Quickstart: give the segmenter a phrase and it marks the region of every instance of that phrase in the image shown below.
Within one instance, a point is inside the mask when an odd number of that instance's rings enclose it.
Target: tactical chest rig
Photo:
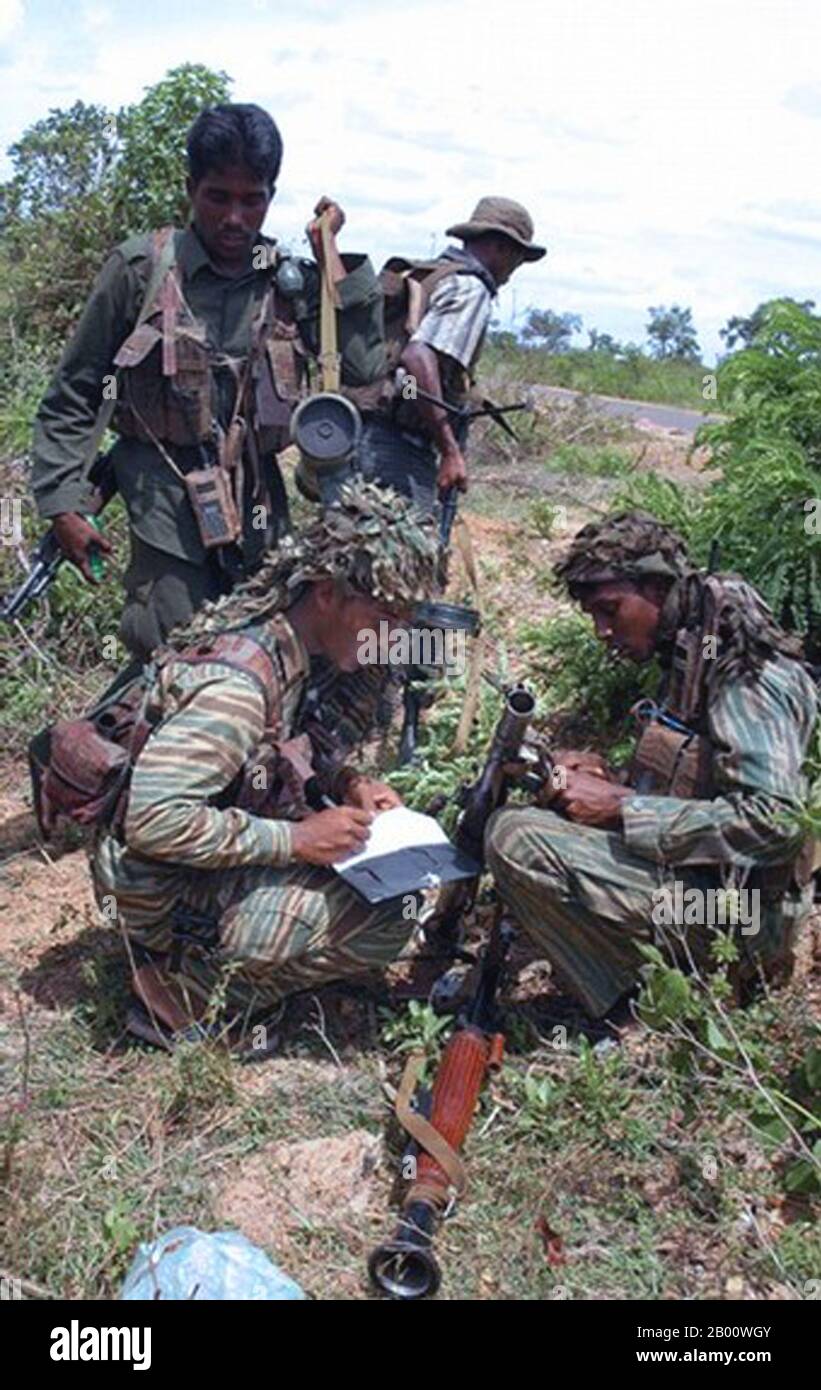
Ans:
[[[287,738],[282,719],[282,698],[287,692],[287,670],[282,647],[294,639],[285,619],[277,614],[264,630],[252,627],[204,637],[181,651],[162,650],[143,672],[105,698],[83,718],[57,722],[29,743],[29,759],[36,815],[43,835],[48,839],[60,817],[122,835],[127,809],[131,774],[142,749],[167,715],[162,694],[161,671],[171,663],[192,666],[212,663],[242,672],[258,688],[265,702],[265,727],[261,742],[250,753],[234,780],[212,803],[220,808],[237,807],[259,816],[298,819],[309,812],[304,785],[313,777],[312,748],[308,733]]]
[[[275,277],[278,255],[274,255],[271,277],[252,320],[248,353],[236,359],[216,350],[209,341],[206,323],[198,320],[185,300],[181,271],[176,258],[178,233],[168,226],[153,234],[152,267],[141,319],[113,359],[119,371],[118,401],[112,422],[119,434],[152,444],[185,485],[206,550],[236,542],[241,536],[247,461],[255,501],[270,509],[271,500],[263,459],[288,445],[291,412],[299,397],[304,357],[291,307],[278,292]],[[227,424],[218,419],[217,372],[229,372],[233,380],[233,406]],[[202,467],[183,470],[168,450],[176,447],[197,449]]]
[[[676,635],[672,661],[662,692],[662,703],[641,700],[632,712],[644,727],[631,762],[627,783],[640,794],[710,800],[715,795],[714,764],[715,748],[707,732],[707,710],[709,695],[709,676],[715,665],[719,639],[717,617],[723,597],[720,578],[708,576],[703,586],[704,604],[701,623],[693,630],[680,629]],[[747,886],[759,888],[766,897],[778,900],[793,883],[803,886],[811,878],[815,846],[812,839],[806,841],[797,855],[787,863],[750,870],[746,877]]]
[[[628,781],[639,793],[690,798],[710,798],[713,794],[713,746],[707,732],[707,679],[710,669],[710,638],[717,640],[716,620],[717,606],[716,580],[707,579],[704,589],[704,610],[702,622],[696,630],[680,629],[676,635],[671,664],[662,688],[662,703],[643,699],[632,711],[643,728],[631,764]]]

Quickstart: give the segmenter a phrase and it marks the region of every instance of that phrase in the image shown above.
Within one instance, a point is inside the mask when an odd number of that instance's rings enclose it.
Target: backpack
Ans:
[[[226,632],[207,637],[180,652],[165,651],[135,674],[132,666],[119,676],[95,707],[79,719],[59,721],[30,740],[28,753],[35,814],[43,837],[48,840],[61,816],[85,827],[94,826],[120,833],[124,821],[131,774],[137,759],[151,733],[162,722],[161,709],[151,699],[158,671],[168,660],[194,665],[215,661],[251,676],[266,701],[266,738],[277,733],[278,712],[273,708],[273,693],[277,687],[273,657],[255,636],[253,627],[242,631]]]
[[[461,261],[455,253],[453,257],[442,257],[432,260],[414,260],[398,255],[388,259],[380,271],[379,280],[383,298],[383,319],[385,371],[378,381],[366,386],[343,389],[343,393],[353,400],[361,411],[374,411],[385,414],[391,413],[397,398],[395,375],[405,348],[423,319],[434,291],[442,280],[455,274],[476,274],[495,294],[495,287],[488,275],[474,264]]]

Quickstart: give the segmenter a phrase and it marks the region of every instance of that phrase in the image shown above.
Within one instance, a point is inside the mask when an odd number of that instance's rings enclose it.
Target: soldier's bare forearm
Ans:
[[[425,344],[410,342],[405,347],[400,364],[421,390],[429,395],[442,397],[442,382],[436,352]],[[420,395],[414,401],[419,418],[427,431],[431,435],[443,457],[461,453],[453,429],[449,412]]]

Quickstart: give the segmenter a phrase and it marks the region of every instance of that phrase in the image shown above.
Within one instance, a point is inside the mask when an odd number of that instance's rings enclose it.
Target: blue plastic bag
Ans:
[[[304,1300],[306,1296],[300,1287],[277,1267],[262,1250],[240,1233],[233,1231],[206,1233],[191,1227],[181,1226],[171,1230],[152,1243],[140,1245],[124,1282],[120,1296],[121,1300]]]

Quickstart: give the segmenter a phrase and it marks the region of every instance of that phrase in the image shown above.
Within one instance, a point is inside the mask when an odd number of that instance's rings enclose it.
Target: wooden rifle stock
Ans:
[[[400,1223],[393,1239],[373,1250],[367,1266],[375,1287],[395,1298],[415,1300],[435,1293],[442,1277],[431,1247],[438,1221],[448,1210],[452,1201],[466,1189],[465,1175],[459,1154],[472,1123],[487,1072],[501,1065],[504,1042],[502,1034],[492,1032],[496,995],[514,931],[497,916],[484,956],[479,982],[469,1010],[445,1048],[433,1086],[429,1119],[409,1110],[397,1101],[397,1114],[420,1147],[415,1176],[404,1198]]]
[[[374,1286],[396,1299],[415,1300],[435,1293],[442,1277],[431,1247],[438,1220],[465,1187],[464,1172],[459,1155],[473,1119],[486,1073],[501,1064],[504,1037],[494,1031],[496,997],[513,933],[497,911],[473,1000],[445,1049],[434,1082],[429,1120],[407,1108],[401,1087],[396,1113],[421,1148],[415,1175],[403,1202],[402,1217],[393,1239],[373,1250],[367,1265]],[[536,704],[531,693],[521,685],[506,692],[505,709],[495,729],[488,755],[479,778],[462,797],[463,809],[455,836],[456,844],[484,864],[483,837],[489,816],[504,803],[507,789],[506,765],[515,762]],[[476,881],[454,885],[441,918],[441,932],[453,933],[475,897]]]

